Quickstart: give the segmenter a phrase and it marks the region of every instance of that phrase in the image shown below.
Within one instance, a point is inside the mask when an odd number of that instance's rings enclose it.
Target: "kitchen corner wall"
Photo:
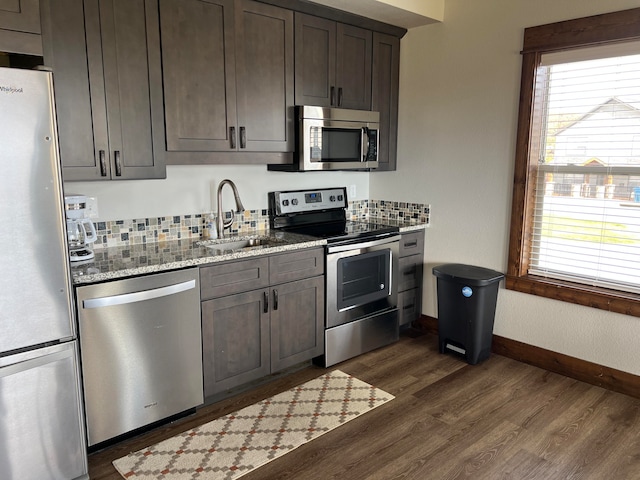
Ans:
[[[461,262],[506,271],[521,62],[520,53],[524,28],[558,21],[638,7],[638,0],[610,0],[603,2],[576,0],[548,0],[526,1],[502,0],[446,0],[444,22],[411,29],[401,41],[398,171],[370,174],[370,198],[397,198],[407,202],[430,203],[433,210],[430,228],[426,230],[423,305],[423,314],[437,316],[436,286],[431,267],[442,263]],[[640,318],[622,315],[511,291],[500,288],[494,334],[631,373],[640,376]]]
[[[215,212],[217,207],[217,187],[219,182],[227,178],[232,180],[237,187],[244,206],[248,210],[261,210],[267,208],[267,195],[269,191],[327,187],[356,186],[356,196],[348,200],[360,200],[369,198],[369,174],[365,172],[315,172],[295,173],[267,171],[265,165],[205,165],[167,166],[167,179],[159,180],[140,180],[85,182],[64,182],[65,193],[78,193],[97,198],[99,215],[97,221],[103,221],[183,215],[200,213]],[[223,207],[226,212],[235,206],[234,199],[230,188],[226,186],[223,192]]]

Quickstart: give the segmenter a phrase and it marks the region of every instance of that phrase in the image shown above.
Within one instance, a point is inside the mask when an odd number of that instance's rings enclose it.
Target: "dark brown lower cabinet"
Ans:
[[[403,233],[400,240],[399,263],[398,298],[399,322],[401,327],[410,325],[412,321],[416,320],[421,316],[422,294],[424,251],[424,231]]]
[[[272,306],[271,313],[271,371],[276,372],[324,353],[324,277],[321,276],[280,285],[271,289]]]
[[[321,248],[269,256],[268,274],[264,257],[202,267],[201,276],[204,392],[205,398],[217,397],[229,390],[321,355],[324,351],[324,276],[323,251]],[[256,284],[265,285],[255,289]]]
[[[265,290],[253,291],[207,301],[202,303],[203,370],[204,378],[204,393],[207,397],[270,374],[270,335],[269,312],[265,310]]]

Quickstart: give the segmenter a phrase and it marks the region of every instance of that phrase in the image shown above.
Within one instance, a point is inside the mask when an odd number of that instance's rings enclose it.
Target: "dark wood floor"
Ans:
[[[584,383],[497,355],[474,367],[451,354],[439,355],[436,336],[409,331],[395,344],[361,356],[334,367],[396,395],[394,400],[314,440],[245,476],[242,480],[291,479],[299,480],[426,479],[595,479],[640,479],[640,400]],[[90,476],[92,480],[121,480],[111,463],[114,459],[231,412],[319,376],[325,369],[309,367],[290,375],[200,410],[196,414],[90,455]]]

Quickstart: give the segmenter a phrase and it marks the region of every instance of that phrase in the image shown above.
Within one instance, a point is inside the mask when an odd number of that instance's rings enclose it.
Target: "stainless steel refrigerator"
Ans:
[[[79,378],[78,350],[66,240],[51,72],[0,68],[0,393],[0,480],[88,479],[87,459]]]

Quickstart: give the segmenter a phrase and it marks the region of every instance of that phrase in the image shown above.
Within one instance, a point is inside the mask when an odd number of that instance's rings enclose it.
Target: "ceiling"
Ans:
[[[442,21],[444,12],[444,0],[309,0],[309,1],[393,25],[403,27],[407,29]]]

